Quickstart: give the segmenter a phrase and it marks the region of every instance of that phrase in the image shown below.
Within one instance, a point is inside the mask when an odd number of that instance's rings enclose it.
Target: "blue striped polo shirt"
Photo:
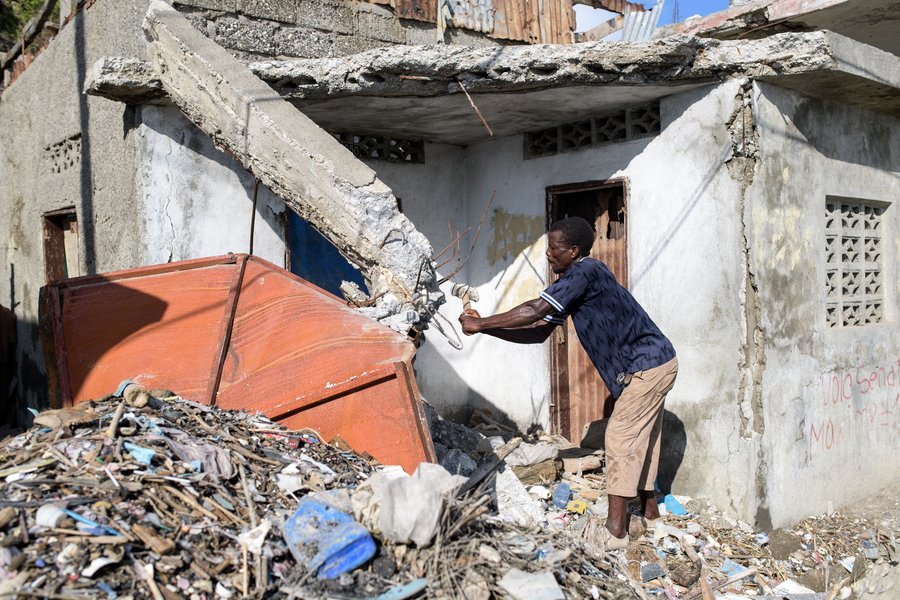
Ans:
[[[569,266],[560,278],[540,294],[556,311],[543,319],[557,325],[563,324],[567,316],[571,315],[579,340],[614,398],[618,398],[624,389],[623,382],[625,375],[657,367],[673,359],[676,355],[674,347],[630,293],[618,283],[606,264],[585,256]]]

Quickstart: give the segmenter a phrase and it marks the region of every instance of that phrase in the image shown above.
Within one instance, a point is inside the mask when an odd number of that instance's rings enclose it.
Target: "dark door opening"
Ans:
[[[292,210],[287,210],[287,232],[289,244],[289,266],[291,272],[340,298],[342,294],[340,290],[340,283],[345,280],[356,283],[366,294],[368,292],[363,275],[346,260],[332,243]]]
[[[594,421],[609,417],[612,407],[612,400],[608,390],[578,340],[571,319],[567,319],[566,325],[559,327],[552,337],[551,364],[551,429],[576,443],[581,441],[585,426]],[[626,183],[623,179],[601,182],[588,182],[547,188],[548,225],[560,219],[578,216],[584,218],[595,227],[596,237],[590,255],[608,266],[622,286],[627,287]],[[556,276],[548,270],[550,281]]]
[[[79,255],[79,230],[75,207],[50,212],[43,214],[43,240],[46,278],[48,283],[81,275]]]

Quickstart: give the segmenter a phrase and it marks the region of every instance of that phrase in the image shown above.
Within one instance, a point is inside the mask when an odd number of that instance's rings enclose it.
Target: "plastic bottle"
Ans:
[[[568,483],[563,482],[557,485],[554,491],[552,500],[554,505],[559,508],[565,509],[571,497],[571,489]]]
[[[352,516],[318,500],[307,496],[301,500],[296,511],[285,523],[284,536],[290,550],[298,562],[310,571],[317,571],[318,579],[332,579],[351,571],[367,562],[374,556],[376,549],[374,541],[366,528],[354,521]]]

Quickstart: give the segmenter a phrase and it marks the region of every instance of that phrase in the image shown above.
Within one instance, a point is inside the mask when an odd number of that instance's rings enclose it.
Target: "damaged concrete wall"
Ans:
[[[148,265],[219,255],[231,252],[249,252],[255,178],[236,161],[218,151],[208,136],[193,125],[174,106],[146,106],[136,108],[140,125],[136,128],[138,160],[136,210],[141,216],[141,264]],[[254,254],[286,268],[284,202],[260,184],[257,196],[257,211],[254,229]]]
[[[424,149],[425,162],[420,164],[371,160],[365,161],[391,189],[402,202],[403,212],[432,243],[437,252],[451,244],[450,228],[460,233],[470,225],[476,226],[481,214],[475,216],[473,222],[467,211],[467,176],[466,149],[460,146],[427,143]],[[470,356],[452,348],[446,338],[433,322],[424,333],[424,342],[417,351],[415,365],[418,384],[423,397],[445,416],[465,420],[471,411],[470,384],[462,377]],[[472,340],[461,335],[456,320],[461,310],[461,301],[450,294],[451,282],[441,286],[448,300],[441,309],[438,324],[455,340],[454,327],[465,346]],[[438,271],[443,278],[455,270],[459,263],[453,259]],[[468,284],[471,268],[467,266],[453,279]],[[462,257],[467,256],[474,229],[463,241]],[[438,262],[442,262],[451,257],[453,251],[448,251]],[[486,240],[489,232],[483,231],[479,239]]]
[[[344,56],[376,48],[400,44],[418,45],[439,43],[439,35],[436,24],[400,18],[389,8],[366,2],[355,2],[348,0],[305,0],[301,2],[210,0],[177,0],[173,6],[187,17],[196,28],[244,62],[266,58],[319,58]],[[472,46],[496,46],[503,42],[478,32],[449,28],[442,37],[442,42]]]
[[[0,249],[0,296],[3,305],[12,305],[18,318],[17,383],[20,399],[19,414],[23,416],[24,402],[33,407],[46,400],[46,378],[37,325],[39,288],[45,281],[41,214],[74,206],[79,224],[80,237],[78,260],[82,274],[139,265],[139,245],[128,241],[139,239],[140,219],[133,201],[135,188],[134,111],[121,104],[81,95],[87,69],[100,57],[111,55],[140,55],[144,42],[139,35],[139,26],[147,5],[141,1],[125,4],[103,0],[82,12],[60,32],[57,38],[0,97]]]
[[[759,436],[742,434],[741,380],[745,341],[745,317],[741,302],[744,274],[740,185],[725,163],[734,155],[735,142],[727,125],[735,121],[736,98],[743,97],[745,81],[736,81],[669,96],[661,100],[662,132],[657,136],[524,161],[522,136],[493,139],[467,147],[457,178],[447,177],[458,161],[452,146],[426,155],[426,165],[370,163],[399,193],[411,219],[431,236],[453,218],[465,225],[476,225],[493,190],[497,191],[473,258],[459,279],[478,286],[482,298],[474,307],[487,315],[535,297],[547,284],[544,231],[547,186],[622,177],[628,180],[628,248],[632,291],[676,345],[682,367],[666,408],[671,412],[670,431],[675,431],[672,456],[677,456],[683,443],[684,457],[668,461],[676,492],[708,496],[734,513],[751,519],[757,508],[755,473],[760,444]],[[498,409],[524,429],[534,422],[548,428],[550,393],[549,345],[517,346],[485,336],[463,339],[467,347],[459,353],[429,331],[429,343],[420,350],[417,372],[422,393],[446,413],[464,415],[479,405]],[[431,194],[455,203],[460,188],[465,190],[459,205],[439,217],[419,211]],[[440,312],[454,320],[462,307],[451,297]]]
[[[745,214],[750,270],[755,280],[759,298],[758,323],[764,346],[764,374],[762,378],[765,451],[760,466],[772,522],[778,527],[804,515],[842,506],[879,489],[900,475],[900,464],[894,458],[900,445],[900,331],[896,325],[900,312],[900,274],[896,265],[900,252],[900,214],[896,201],[900,194],[900,120],[861,109],[820,101],[762,82],[754,90],[760,150],[756,176],[746,195]],[[829,199],[841,203],[863,203],[883,208],[880,255],[883,313],[881,323],[831,328],[826,321],[826,204]],[[837,261],[856,250],[849,245],[838,249]],[[839,286],[853,286],[853,281],[838,281]]]
[[[522,159],[522,139],[518,136],[472,146],[468,155],[470,219],[496,186],[495,218],[525,217],[543,230],[546,186],[622,177],[628,180],[628,258],[631,290],[675,345],[682,366],[678,380],[667,404],[686,436],[684,455],[676,467],[675,492],[709,495],[717,504],[742,515],[754,514],[756,503],[754,484],[746,475],[754,470],[759,440],[741,436],[739,396],[743,316],[740,301],[742,277],[738,184],[730,175],[724,161],[732,154],[733,141],[726,127],[735,110],[734,100],[744,82],[737,81],[665,97],[661,102],[662,130],[659,136],[526,161]],[[519,424],[548,423],[550,386],[548,346],[514,346],[483,336],[470,345],[466,377],[480,395],[504,410]],[[479,282],[484,311],[504,310],[538,294],[546,284],[545,241],[538,235],[525,248],[510,244],[508,258],[492,260],[491,246],[509,243],[495,237],[484,242],[484,251],[473,259],[470,272],[484,274]]]

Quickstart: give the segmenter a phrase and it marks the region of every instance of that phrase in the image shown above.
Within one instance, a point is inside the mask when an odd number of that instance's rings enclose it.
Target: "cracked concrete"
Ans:
[[[331,241],[352,262],[364,272],[372,298],[360,311],[403,333],[414,327],[424,327],[444,298],[438,287],[428,241],[398,209],[392,191],[335,139],[278,96],[222,48],[196,31],[182,15],[159,0],[151,3],[143,26],[149,40],[148,56],[167,94],[186,116],[211,137],[217,147],[235,157],[262,182]]]
[[[751,245],[747,235],[747,217],[746,202],[747,190],[754,183],[760,159],[759,150],[759,133],[754,115],[753,84],[749,79],[741,87],[734,100],[735,108],[726,126],[731,138],[731,153],[725,163],[729,175],[739,183],[738,201],[740,236],[742,247],[741,259],[744,275],[740,289],[744,320],[741,325],[742,339],[739,364],[740,380],[737,397],[739,403],[740,435],[742,439],[758,441],[765,434],[765,415],[763,401],[763,378],[766,360],[766,336],[761,324],[762,308]],[[771,528],[771,518],[768,512],[767,492],[765,482],[765,474],[767,470],[767,458],[764,445],[756,444],[756,460],[754,482],[756,498],[756,521],[762,526]]]
[[[594,42],[560,46],[517,46],[491,49],[442,46],[395,46],[341,58],[252,62],[251,70],[325,129],[372,131],[445,143],[468,144],[485,138],[483,127],[459,87],[463,84],[498,137],[551,126],[596,115],[599,106],[611,109],[631,103],[647,101],[712,82],[746,78],[765,79],[789,86],[803,93],[900,116],[900,58],[827,31],[777,34],[764,39],[728,41],[687,36],[675,36],[640,44]],[[95,69],[101,76],[89,84],[89,93],[129,102],[136,101],[131,73],[125,73],[120,95],[115,64]],[[151,98],[157,93],[152,77],[146,81]],[[402,110],[404,119],[395,118]]]

